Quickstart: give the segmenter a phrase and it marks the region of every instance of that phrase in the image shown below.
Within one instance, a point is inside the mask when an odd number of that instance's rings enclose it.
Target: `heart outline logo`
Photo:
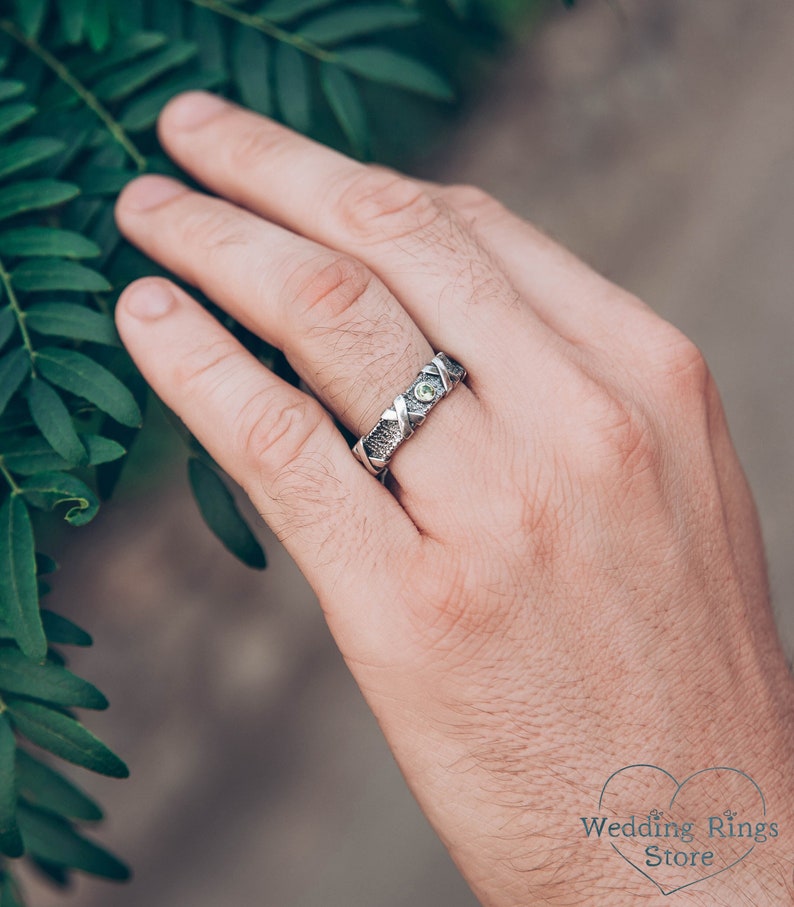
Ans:
[[[636,763],[622,768],[611,774],[606,780],[602,788],[598,803],[599,812],[602,811],[604,797],[611,782],[618,776],[633,769],[649,769],[662,774],[674,784],[675,788],[667,808],[672,809],[682,791],[689,782],[703,775],[714,772],[730,772],[750,782],[760,798],[762,810],[762,816],[766,817],[766,800],[759,786],[751,776],[741,770],[726,766],[716,766],[696,771],[680,782],[671,773],[657,765],[648,763]],[[755,842],[742,854],[728,864],[706,875],[666,890],[660,882],[630,859],[614,842],[610,842],[610,847],[627,863],[656,887],[663,896],[668,896],[684,889],[716,877],[742,862],[752,853],[756,846]]]

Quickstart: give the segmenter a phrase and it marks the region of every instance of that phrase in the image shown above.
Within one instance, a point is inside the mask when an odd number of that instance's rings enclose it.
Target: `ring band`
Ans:
[[[428,412],[444,397],[448,395],[466,376],[465,368],[442,352],[438,352],[431,361],[425,366],[406,390],[395,398],[391,407],[383,412],[379,420],[369,433],[361,437],[352,448],[352,453],[373,476],[384,478],[390,460],[397,448],[424,422]]]

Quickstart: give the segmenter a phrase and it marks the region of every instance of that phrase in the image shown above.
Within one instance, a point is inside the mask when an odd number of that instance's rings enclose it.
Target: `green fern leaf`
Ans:
[[[39,614],[36,578],[35,549],[33,531],[27,507],[19,495],[11,494],[0,508],[0,617],[10,628],[22,651],[31,659],[39,661],[45,657],[47,645]]]
[[[24,261],[14,269],[11,276],[14,286],[19,290],[31,292],[62,290],[97,292],[109,291],[111,287],[105,277],[99,272],[74,261],[57,258],[41,258]]]
[[[50,511],[63,504],[68,506],[64,517],[67,522],[75,526],[85,525],[93,519],[99,509],[99,502],[95,494],[82,480],[67,472],[47,471],[34,474],[20,482],[21,492],[28,503],[39,510]]]
[[[30,661],[17,648],[0,648],[0,691],[43,701],[55,705],[103,710],[108,706],[107,700],[97,688],[60,666],[49,663],[38,665]]]
[[[36,114],[37,108],[33,105],[28,103],[20,102],[21,103],[6,104],[0,107],[0,136],[1,136],[29,120]]]
[[[17,326],[17,320],[13,311],[10,306],[7,306],[0,311],[0,350],[4,347],[13,334]]]
[[[271,0],[260,8],[260,15],[274,23],[284,23],[293,21],[307,13],[329,6],[337,0]]]
[[[35,856],[57,866],[79,869],[90,874],[119,881],[129,878],[130,873],[127,866],[107,851],[78,834],[70,823],[60,817],[21,803],[18,809],[19,826],[27,850]]]
[[[25,91],[25,83],[17,80],[5,79],[0,79],[0,103],[12,98],[17,97]]]
[[[133,396],[120,380],[107,369],[87,356],[77,351],[48,347],[37,351],[36,361],[37,367],[43,376],[57,386],[89,401],[123,425],[138,427],[141,422],[141,412]]]
[[[367,3],[331,10],[312,19],[298,29],[298,33],[305,39],[321,45],[330,45],[377,32],[409,27],[421,21],[421,15],[418,10],[400,6]]]
[[[67,43],[76,44],[80,42],[84,33],[86,16],[88,4],[88,0],[56,0],[56,6],[59,15],[62,32]]]
[[[272,52],[271,41],[252,29],[239,26],[234,31],[232,47],[232,70],[238,86],[241,98],[244,104],[257,112],[267,115],[272,115],[274,107],[271,86],[271,76],[270,72]]]
[[[12,727],[6,715],[0,713],[0,852],[9,857],[20,857],[25,850],[17,822],[17,784],[15,759],[16,743]],[[29,664],[25,658],[20,656]]]
[[[16,749],[16,773],[19,792],[25,801],[38,808],[61,816],[66,819],[95,822],[104,817],[101,808],[83,791],[63,775],[22,749]]]
[[[280,112],[285,122],[290,126],[300,132],[308,132],[311,122],[312,111],[311,90],[308,67],[305,55],[288,44],[280,43],[275,48],[274,72],[276,95]]]
[[[94,735],[73,718],[61,711],[52,709],[44,705],[9,696],[7,705],[14,727],[32,742],[53,754],[97,773],[120,778],[128,777],[129,772],[125,764]]]
[[[36,426],[50,445],[69,466],[77,466],[86,464],[88,458],[86,450],[77,434],[71,415],[59,394],[51,386],[41,379],[33,378],[27,388],[27,398],[31,416]]]
[[[93,342],[105,345],[117,346],[119,341],[113,320],[109,315],[89,309],[87,306],[63,302],[40,302],[28,307],[25,313],[25,319],[29,328],[40,334]]]
[[[111,5],[105,0],[88,0],[84,18],[84,32],[89,44],[95,52],[101,51],[107,46],[111,35]]]
[[[67,145],[59,139],[33,137],[20,139],[0,149],[0,179],[4,178],[21,170],[29,168],[49,159],[63,151]]]
[[[433,99],[448,102],[454,100],[454,91],[451,85],[443,76],[420,61],[386,47],[374,46],[354,46],[338,49],[334,55],[335,61],[353,73],[406,90],[426,95]]]
[[[258,569],[264,569],[266,565],[264,552],[240,513],[231,494],[215,471],[197,458],[191,458],[188,463],[189,477],[193,493],[205,522],[229,551],[249,566]]]
[[[41,609],[42,622],[47,640],[51,644],[72,645],[82,647],[90,647],[93,643],[91,635],[71,621],[64,617],[46,609]],[[77,819],[81,816],[72,816]]]
[[[0,358],[0,414],[2,414],[11,399],[30,372],[30,359],[24,348],[18,348]]]
[[[13,183],[0,189],[0,220],[4,220],[16,215],[28,212],[50,208],[73,198],[79,194],[79,187],[71,183],[61,181],[40,179],[33,181],[22,181]]]
[[[16,8],[16,18],[20,28],[27,35],[31,37],[37,36],[41,30],[48,12],[49,5],[48,0],[16,0],[15,4]]]
[[[97,257],[102,253],[98,245],[77,232],[51,227],[28,226],[0,232],[0,255],[15,257],[54,257],[79,259]]]
[[[118,101],[129,97],[134,93],[168,71],[178,67],[194,57],[197,52],[197,46],[191,42],[174,42],[161,51],[129,66],[108,75],[95,86],[94,91],[97,97],[103,100]]]
[[[320,82],[323,93],[341,128],[356,155],[361,158],[368,158],[370,151],[370,135],[363,103],[355,83],[349,75],[334,64],[322,63],[320,69]]]

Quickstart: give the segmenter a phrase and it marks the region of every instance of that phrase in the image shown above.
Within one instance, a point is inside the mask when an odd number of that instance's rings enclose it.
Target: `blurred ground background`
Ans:
[[[133,863],[137,876],[128,888],[83,880],[67,898],[36,886],[35,904],[89,907],[272,907],[471,907],[474,901],[417,809],[325,629],[311,593],[274,541],[264,534],[272,565],[264,575],[248,573],[214,542],[196,514],[180,472],[163,494],[111,507],[62,556],[52,606],[90,627],[98,648],[75,656],[72,664],[108,694],[114,708],[89,722],[129,761],[134,777],[125,783],[79,776],[109,809],[103,839]],[[555,235],[611,278],[629,287],[694,338],[703,348],[721,387],[733,433],[761,509],[779,618],[790,652],[794,647],[794,494],[794,107],[794,6],[782,0],[614,0],[594,0],[554,17],[513,52],[441,154],[424,166],[425,176],[480,184]]]

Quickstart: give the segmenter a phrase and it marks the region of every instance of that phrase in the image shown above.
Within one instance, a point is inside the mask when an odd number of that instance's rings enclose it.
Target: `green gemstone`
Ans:
[[[434,386],[427,382],[422,382],[415,386],[413,393],[415,397],[419,402],[428,403],[434,399],[436,395],[436,390]]]

